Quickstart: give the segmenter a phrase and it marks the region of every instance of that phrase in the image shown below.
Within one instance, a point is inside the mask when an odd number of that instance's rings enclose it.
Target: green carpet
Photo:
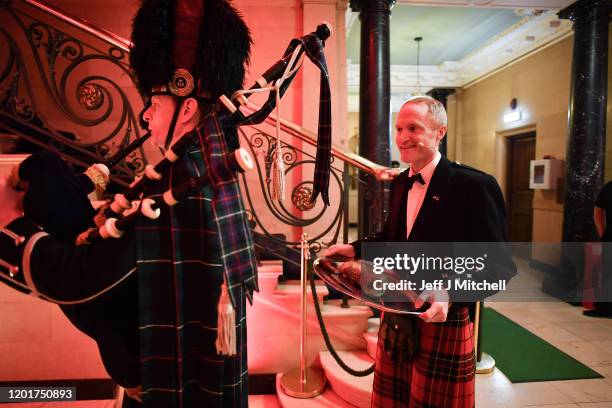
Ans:
[[[494,358],[497,366],[507,377],[513,383],[595,378],[602,378],[602,376],[542,339],[491,308],[485,308],[482,329],[482,349]]]

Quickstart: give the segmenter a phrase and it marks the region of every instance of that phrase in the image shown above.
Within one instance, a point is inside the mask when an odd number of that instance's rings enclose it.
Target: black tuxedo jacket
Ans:
[[[358,259],[361,254],[361,244],[368,241],[387,242],[507,242],[507,231],[506,210],[502,192],[496,180],[491,176],[479,170],[451,161],[442,156],[427,187],[427,191],[409,237],[406,239],[406,215],[408,170],[404,171],[393,180],[391,188],[389,215],[382,231],[352,243]],[[480,274],[479,279],[494,281],[501,279],[508,280],[516,274],[516,267],[509,252],[496,255],[494,264],[488,264],[485,270]],[[477,296],[483,298],[493,293],[483,292]]]

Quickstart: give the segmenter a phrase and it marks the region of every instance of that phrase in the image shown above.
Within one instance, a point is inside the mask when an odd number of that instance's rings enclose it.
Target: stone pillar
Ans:
[[[567,301],[580,303],[582,299],[582,282],[584,274],[584,249],[580,243],[598,240],[593,219],[593,211],[594,203],[603,183],[603,175],[606,126],[608,50],[608,30],[610,7],[610,0],[580,0],[557,13],[561,19],[573,20],[574,40],[571,85],[569,107],[568,138],[566,153],[565,189],[561,258],[559,273],[550,276],[544,281],[543,290],[548,293]]]
[[[359,151],[361,155],[370,160],[381,165],[390,166],[390,62],[389,39],[390,9],[396,0],[351,0],[350,4],[353,11],[360,12],[361,30],[360,77],[360,138]],[[359,201],[359,237],[366,235],[381,229],[384,219],[385,199],[382,189],[383,185],[364,172],[360,172]]]
[[[580,0],[558,13],[559,18],[573,20],[574,41],[571,87],[569,109],[569,135],[566,154],[565,197],[562,241],[567,242],[578,242],[597,240],[593,219],[593,206],[597,195],[602,188],[606,129],[608,50],[608,30],[610,7],[610,2],[603,0]]]
[[[447,97],[454,93],[456,91],[452,88],[435,88],[426,93],[428,95],[442,103],[445,109],[447,109]],[[439,148],[440,153],[445,156],[447,155],[448,133],[447,129],[447,135],[442,141]]]

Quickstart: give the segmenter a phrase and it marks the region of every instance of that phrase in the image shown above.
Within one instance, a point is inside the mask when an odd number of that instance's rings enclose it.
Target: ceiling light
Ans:
[[[419,36],[420,37],[415,37],[414,40],[417,44],[417,75],[415,88],[414,95],[422,95],[421,89],[420,78],[420,42],[421,42],[423,38]]]

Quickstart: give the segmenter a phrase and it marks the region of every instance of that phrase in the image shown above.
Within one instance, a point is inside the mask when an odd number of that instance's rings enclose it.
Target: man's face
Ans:
[[[412,164],[429,162],[438,149],[438,145],[444,134],[446,129],[437,125],[429,113],[427,105],[423,103],[407,103],[399,112],[396,123],[396,143],[400,151],[402,161],[408,163]],[[420,142],[424,146],[419,146]]]
[[[151,99],[151,106],[143,113],[143,118],[148,124],[148,128],[151,133],[151,142],[158,147],[163,147],[165,143],[168,132],[174,113],[176,103],[174,97],[167,95],[154,95]]]

